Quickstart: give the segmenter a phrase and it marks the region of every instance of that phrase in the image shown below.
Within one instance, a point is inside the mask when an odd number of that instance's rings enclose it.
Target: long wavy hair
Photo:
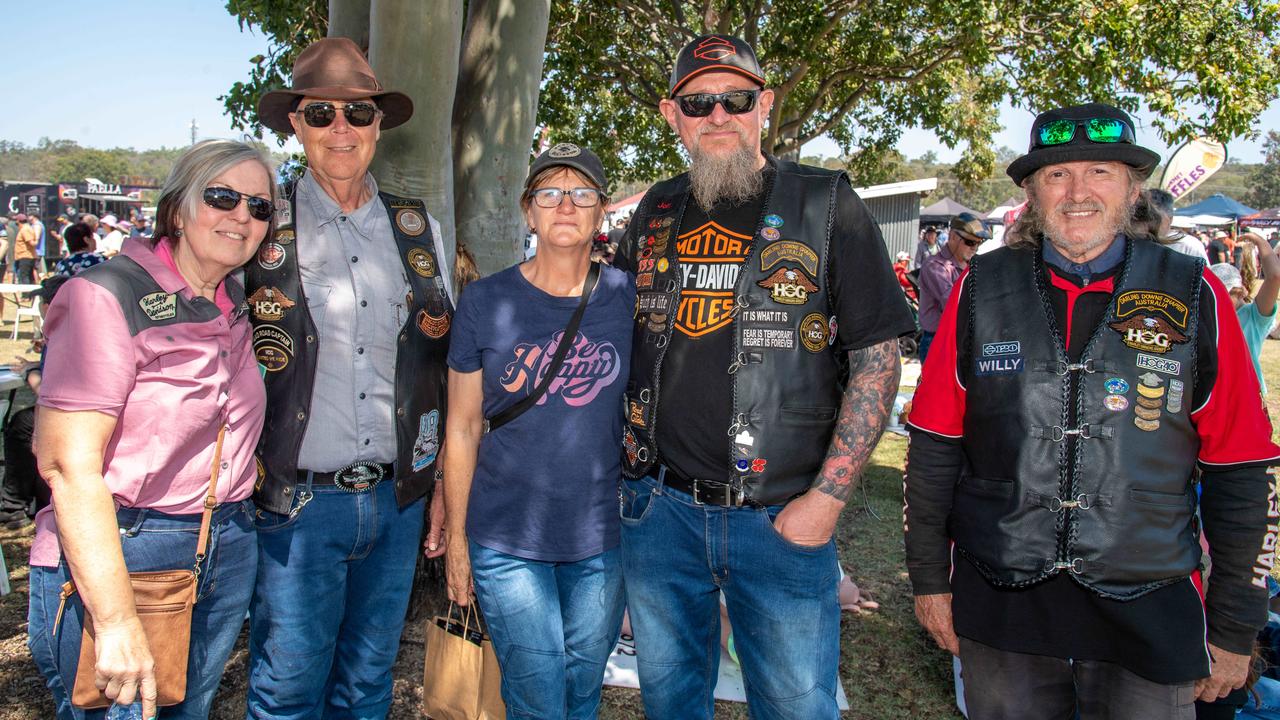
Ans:
[[[1027,206],[1016,222],[1007,229],[1005,236],[1005,244],[1010,247],[1039,247],[1045,235],[1046,225],[1043,210],[1038,202],[1036,185],[1043,170],[1038,170],[1023,182],[1027,197]],[[1121,234],[1134,239],[1144,239],[1164,244],[1173,242],[1174,238],[1161,232],[1162,225],[1167,216],[1151,203],[1147,194],[1144,190],[1130,206],[1127,219],[1120,229]],[[1129,188],[1142,185],[1146,178],[1135,168],[1127,166],[1130,183]]]

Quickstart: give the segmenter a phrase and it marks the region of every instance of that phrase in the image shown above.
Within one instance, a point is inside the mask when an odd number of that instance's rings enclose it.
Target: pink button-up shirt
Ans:
[[[195,295],[177,272],[167,247],[156,250],[134,238],[125,244],[121,256],[137,263],[160,287],[145,288],[123,271],[128,260],[116,259],[89,270],[63,284],[48,311],[45,323],[47,346],[38,405],[66,411],[98,411],[115,417],[118,421],[106,447],[102,476],[117,506],[144,507],[171,514],[200,513],[208,486],[218,430],[227,425],[217,492],[219,502],[244,500],[252,493],[256,476],[255,447],[264,423],[265,391],[252,348],[250,324],[243,311],[244,290],[230,278],[216,289],[217,305]],[[55,567],[61,557],[52,505],[38,513],[30,565]]]

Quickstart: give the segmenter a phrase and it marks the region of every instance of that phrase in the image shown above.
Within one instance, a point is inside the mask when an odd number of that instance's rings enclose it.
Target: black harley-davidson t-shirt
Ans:
[[[683,275],[680,304],[669,320],[674,326],[663,362],[656,420],[656,438],[659,460],[684,477],[730,482],[731,472],[732,377],[728,371],[734,359],[734,291],[739,271],[761,226],[776,228],[778,238],[794,237],[797,218],[773,216],[762,218],[764,198],[776,172],[772,157],[764,168],[766,192],[742,205],[718,204],[707,213],[690,197],[681,225],[671,238]],[[847,182],[840,182],[836,195],[836,209],[826,277],[812,277],[800,267],[792,270],[805,276],[794,281],[811,292],[830,283],[830,309],[836,320],[836,346],[842,353],[860,349],[915,331],[915,323],[891,266],[878,225]],[[773,301],[751,311],[770,311],[770,324],[785,332],[796,332],[804,314],[799,305]],[[630,271],[637,228],[634,222],[614,263]],[[756,242],[772,242],[759,237]]]

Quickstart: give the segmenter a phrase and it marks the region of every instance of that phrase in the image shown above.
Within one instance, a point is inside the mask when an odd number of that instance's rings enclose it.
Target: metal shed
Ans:
[[[891,260],[899,252],[913,253],[919,236],[921,197],[937,189],[937,177],[880,185],[855,189],[879,225]]]

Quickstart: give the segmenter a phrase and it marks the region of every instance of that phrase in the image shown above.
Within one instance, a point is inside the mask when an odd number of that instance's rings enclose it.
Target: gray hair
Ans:
[[[1004,238],[1005,245],[1012,248],[1038,247],[1044,235],[1045,227],[1043,212],[1035,198],[1035,185],[1044,169],[1040,168],[1024,180],[1023,186],[1026,190],[1027,202],[1025,210],[1007,231]],[[1157,242],[1171,242],[1173,238],[1160,238],[1158,234],[1159,220],[1158,211],[1152,207],[1147,193],[1140,192],[1137,199],[1129,208],[1129,217],[1119,231],[1127,237],[1137,239],[1145,239]],[[1145,182],[1147,176],[1134,167],[1126,165],[1130,182],[1129,187],[1141,187]]]
[[[153,244],[166,237],[176,237],[180,219],[189,222],[198,213],[204,189],[216,178],[233,167],[247,161],[257,162],[266,170],[269,180],[272,176],[272,168],[263,153],[249,144],[231,140],[205,140],[194,145],[180,157],[162,186],[157,205],[153,238]],[[273,205],[276,199],[276,188],[274,182],[268,182]],[[274,217],[267,230],[268,237],[274,228]]]

